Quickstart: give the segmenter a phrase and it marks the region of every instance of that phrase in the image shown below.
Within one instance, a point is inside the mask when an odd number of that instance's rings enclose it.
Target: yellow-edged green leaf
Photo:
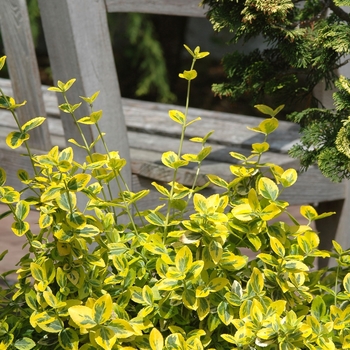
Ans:
[[[52,216],[47,214],[41,213],[39,219],[39,226],[40,228],[44,228],[48,227],[52,224],[53,220],[53,218]]]
[[[82,229],[83,227],[86,223],[86,219],[84,215],[82,213],[75,211],[76,212],[68,213],[66,217],[68,223],[73,227],[77,229]]]
[[[73,191],[80,191],[86,187],[91,178],[91,175],[87,174],[76,174],[70,179],[67,185],[68,190]]]
[[[111,350],[116,342],[117,338],[117,336],[113,330],[109,327],[101,327],[96,330],[95,338],[94,336],[94,341],[103,349],[107,350]]]
[[[255,268],[253,268],[253,271],[249,280],[247,289],[249,289],[250,286],[254,292],[258,295],[261,293],[264,287],[264,280],[263,275],[259,269]]]
[[[12,190],[8,190],[3,193],[0,190],[0,200],[2,203],[6,203],[8,204],[12,203],[17,202],[20,200],[20,193],[17,191]]]
[[[297,180],[298,174],[297,176],[297,172],[295,169],[291,168],[292,169],[286,169],[288,170],[284,171],[282,175],[279,179],[283,187],[289,187],[293,185]]]
[[[302,205],[300,208],[300,214],[307,219],[311,221],[315,220],[318,216],[317,212],[312,206],[308,205]]]
[[[222,289],[229,284],[229,280],[225,278],[221,277],[217,277],[209,281],[209,282],[206,288],[207,288],[212,292],[216,292]]]
[[[145,285],[142,290],[142,296],[144,301],[148,304],[152,306],[154,301],[154,297],[152,289],[147,285]]]
[[[304,263],[300,261],[296,260],[286,260],[283,266],[288,270],[292,271],[293,272],[298,272],[309,271],[309,267]]]
[[[169,291],[174,290],[178,288],[182,285],[181,281],[174,279],[165,278],[165,279],[160,280],[156,285],[159,290],[167,290]]]
[[[187,279],[189,280],[194,279],[198,277],[202,271],[204,267],[204,261],[200,260],[193,262],[189,270],[187,271],[186,278]]]
[[[318,246],[320,242],[319,236],[314,232],[312,231],[307,231],[303,234],[297,236],[297,238],[298,244],[303,251],[307,254],[311,253],[313,250],[317,249]]]
[[[6,143],[11,149],[15,149],[19,147],[23,144],[23,142],[27,141],[29,138],[30,137],[28,133],[21,132],[17,131],[15,131],[8,134],[8,136],[6,138]]]
[[[274,237],[270,237],[270,245],[272,249],[278,256],[283,257],[285,256],[285,250],[284,246],[281,242],[281,241]]]
[[[222,246],[219,242],[212,240],[209,245],[209,251],[210,255],[213,260],[215,264],[218,264],[220,262],[223,252],[223,250]]]
[[[350,293],[350,273],[349,273],[344,277],[343,281],[343,285],[345,290],[349,293]]]
[[[198,304],[197,313],[200,321],[201,321],[209,314],[210,310],[210,305],[208,300],[206,299],[208,298],[200,298],[196,300]]]
[[[221,321],[227,326],[230,324],[233,319],[234,311],[233,307],[227,302],[225,301],[221,301],[217,308],[218,315]]]
[[[266,177],[262,177],[261,179],[260,177],[258,184],[258,188],[259,194],[260,194],[265,198],[274,201],[278,198],[279,192],[278,185],[270,179]]]
[[[96,301],[93,307],[92,312],[92,317],[96,323],[101,325],[102,324],[108,321],[108,320],[111,316],[112,312],[113,304],[110,294],[105,294],[97,300]]]
[[[109,324],[109,328],[111,328],[116,335],[118,339],[122,339],[127,338],[135,334],[135,332],[133,328],[131,326],[128,321],[121,319],[113,319]]]
[[[259,213],[260,218],[265,221],[271,220],[281,213],[281,209],[274,203],[272,203],[267,206],[261,211]]]
[[[18,236],[23,236],[30,228],[30,227],[29,223],[24,221],[18,220],[14,222],[13,222],[11,226],[11,230]]]
[[[187,346],[184,338],[182,334],[178,333],[173,333],[175,334],[170,334],[165,340],[166,349],[169,350],[186,350],[187,348]]]
[[[252,152],[257,154],[261,154],[268,151],[269,147],[269,144],[266,142],[262,142],[264,143],[253,143],[252,146]]]
[[[63,188],[62,185],[51,185],[42,193],[41,197],[41,201],[43,202],[50,201],[60,196],[60,192],[61,192]]]
[[[187,273],[192,265],[192,263],[193,259],[191,250],[186,246],[184,246],[177,252],[175,260],[175,265],[178,270],[182,273]]]
[[[207,175],[208,179],[214,184],[220,187],[227,189],[228,187],[228,183],[223,179],[216,175],[209,174],[211,175]]]
[[[23,221],[28,215],[30,211],[30,207],[28,203],[26,201],[22,200],[16,204],[15,214],[17,219],[21,220]]]
[[[185,289],[182,295],[182,300],[184,304],[188,309],[193,310],[197,310],[198,306],[196,295],[193,289]]]
[[[22,126],[22,132],[26,133],[27,132],[41,125],[46,119],[45,117],[37,117],[30,120],[23,125]]]
[[[75,209],[77,202],[76,194],[73,192],[62,192],[64,193],[59,193],[57,197],[55,197],[57,205],[63,210],[67,212],[69,212]]]
[[[64,350],[78,350],[79,346],[79,337],[75,330],[70,328],[65,328],[59,333],[58,338],[60,344]]]
[[[93,318],[93,311],[90,307],[80,305],[76,305],[71,307],[68,310],[69,314],[72,319],[74,323],[76,323],[79,327],[88,329],[91,328],[95,327],[97,324]]]

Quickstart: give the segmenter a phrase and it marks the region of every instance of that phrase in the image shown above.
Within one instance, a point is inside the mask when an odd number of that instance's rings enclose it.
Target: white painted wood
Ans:
[[[22,125],[30,119],[39,116],[45,116],[45,109],[41,92],[41,85],[39,73],[29,21],[27,9],[25,0],[0,0],[0,23],[1,33],[7,58],[7,64],[13,84],[14,95],[16,102],[20,103],[27,99],[27,104],[17,110],[18,117]],[[30,132],[30,137],[29,144],[36,149],[49,149],[51,145],[47,126],[44,125],[40,128],[36,128]]]
[[[103,0],[89,1],[88,6],[85,0],[65,0],[55,1],[39,0],[42,21],[52,69],[55,81],[60,80],[65,82],[72,78],[77,78],[76,82],[69,92],[69,99],[73,104],[81,101],[80,96],[91,96],[95,91],[100,91],[100,95],[94,105],[94,110],[104,109],[104,116],[100,124],[102,130],[108,130],[106,141],[111,149],[119,150],[122,157],[126,158],[128,163],[123,176],[131,185],[131,175],[129,157],[129,150],[125,122],[120,99],[120,93],[109,35],[107,21],[105,5]],[[61,117],[67,139],[72,138],[82,142],[73,121],[68,115],[62,113]],[[93,127],[88,126],[83,129],[88,142],[92,142],[97,136],[97,130]],[[77,116],[81,117],[90,113],[89,108],[84,104],[77,112]],[[75,152],[81,162],[85,159],[85,151],[77,148]],[[96,152],[105,152],[100,142],[96,146]]]
[[[175,15],[193,17],[205,17],[205,9],[201,6],[199,0],[106,0],[106,5],[108,12],[134,12],[147,13],[169,15]]]

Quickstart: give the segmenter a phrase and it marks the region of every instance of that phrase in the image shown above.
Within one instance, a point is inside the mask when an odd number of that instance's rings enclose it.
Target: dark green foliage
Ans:
[[[313,108],[315,109],[308,109],[299,113],[294,113],[289,116],[293,121],[301,124],[301,143],[294,146],[290,151],[290,155],[295,158],[299,158],[301,162],[302,170],[306,170],[311,164],[317,163],[322,173],[333,181],[338,182],[345,178],[350,178],[349,157],[347,150],[349,146],[350,127],[347,120],[350,113],[350,95],[346,88],[349,84],[349,80],[342,77],[336,84],[339,91],[334,94],[334,98],[336,109],[335,111]]]
[[[250,0],[246,1],[240,0],[235,1],[227,0],[203,0],[202,3],[209,6],[208,16],[215,30],[228,29],[232,34],[232,43],[237,44],[238,40],[248,41],[254,38],[262,37],[266,45],[266,50],[256,50],[247,54],[235,52],[225,57],[223,62],[227,77],[227,82],[219,84],[215,84],[213,88],[214,92],[221,96],[228,96],[234,100],[244,97],[253,104],[269,102],[277,105],[283,102],[287,105],[287,111],[295,111],[296,102],[301,110],[306,106],[301,101],[312,107],[318,107],[319,103],[312,95],[313,87],[323,79],[326,83],[326,88],[331,88],[336,77],[334,71],[339,65],[340,59],[349,52],[350,18],[346,13],[332,1],[327,2],[310,0],[304,2],[287,0]],[[345,3],[338,1],[337,5],[345,5]],[[328,15],[330,9],[334,13]]]

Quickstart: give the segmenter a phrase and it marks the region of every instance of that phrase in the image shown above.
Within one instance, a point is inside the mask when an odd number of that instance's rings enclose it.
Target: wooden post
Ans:
[[[40,78],[36,56],[30,26],[27,8],[25,0],[0,0],[0,28],[7,58],[7,63],[16,102],[20,103],[27,99],[27,104],[17,110],[17,114],[22,125],[29,120],[38,116],[46,116],[42,95]],[[41,126],[30,131],[29,145],[34,149],[43,150],[49,150],[51,146],[50,136],[47,123],[41,124]]]
[[[128,164],[123,174],[127,182],[131,187],[131,176],[129,150],[126,127],[122,107],[119,86],[110,39],[104,0],[98,0],[86,2],[86,0],[65,0],[55,1],[39,0],[42,21],[55,83],[59,80],[65,82],[73,78],[77,79],[68,94],[70,103],[78,103],[83,101],[78,96],[90,96],[97,91],[101,92],[94,104],[94,111],[103,109],[103,116],[99,123],[102,131],[107,133],[105,137],[109,150],[116,150],[120,152],[121,157],[126,158]],[[62,113],[61,116],[66,138],[73,138],[81,144],[81,138],[73,121],[69,115]],[[98,136],[95,125],[82,127],[89,144]],[[77,116],[82,117],[90,114],[90,108],[84,103],[77,111]],[[75,147],[75,152],[80,162],[85,160],[86,151]],[[105,153],[102,143],[98,142],[95,148],[97,152]]]

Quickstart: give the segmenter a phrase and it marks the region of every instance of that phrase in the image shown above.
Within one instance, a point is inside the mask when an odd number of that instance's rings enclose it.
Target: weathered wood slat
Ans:
[[[172,170],[162,165],[160,160],[162,152],[170,150],[177,151],[179,145],[178,130],[173,130],[172,125],[178,126],[168,117],[168,109],[182,109],[178,106],[168,105],[122,99],[124,111],[128,128],[128,137],[130,149],[134,191],[141,190],[144,185],[154,191],[151,181],[170,182],[173,178]],[[250,146],[249,136],[256,133],[246,129],[246,125],[254,126],[259,124],[260,118],[235,115],[231,116],[227,113],[222,113],[190,109],[191,119],[200,115],[203,120],[197,123],[197,128],[193,132],[193,136],[197,136],[197,132],[204,134],[203,127],[208,120],[217,135],[217,139],[209,138],[208,145],[212,147],[212,152],[203,163],[197,185],[204,185],[207,181],[206,174],[216,174],[229,181],[233,178],[228,167],[236,161],[228,154],[233,151],[249,155],[251,149],[239,146],[232,134],[239,133],[246,135],[243,142]],[[281,198],[292,204],[299,204],[328,201],[343,199],[346,184],[336,184],[332,183],[322,175],[318,169],[313,167],[306,173],[300,175],[297,183],[291,188],[284,191]],[[281,121],[279,126],[285,130],[274,143],[281,146],[281,153],[275,152],[267,152],[261,160],[275,163],[287,168],[291,167],[298,168],[298,162],[284,153],[284,147],[295,140],[298,128],[290,123]],[[55,93],[50,92],[43,94],[51,103],[44,102],[51,108],[51,115],[56,116],[47,118],[52,143],[62,148],[66,146],[62,121],[58,118],[57,97]],[[5,136],[17,126],[8,112],[0,110],[0,148],[5,147]],[[179,169],[177,180],[187,186],[192,186],[197,171],[191,167]],[[30,169],[30,164],[27,159],[13,161],[12,151],[2,152],[1,164],[13,168],[19,164]],[[182,152],[189,153],[196,153],[202,148],[200,144],[185,139]],[[6,91],[11,95],[11,85],[8,80],[0,79],[0,86],[6,86]],[[221,190],[211,187],[207,189],[207,194]],[[153,193],[150,198],[154,198],[159,194]],[[257,142],[262,142],[262,135],[256,134],[261,138]],[[114,133],[110,127],[106,132]],[[217,130],[217,125],[221,125],[221,130]],[[228,132],[223,132],[222,128],[227,128]],[[142,176],[143,180],[134,178]],[[275,136],[276,132],[271,135],[271,139]],[[56,102],[56,108],[53,107]]]
[[[108,12],[134,12],[158,14],[169,15],[175,15],[193,17],[205,17],[205,10],[200,5],[200,0],[176,0],[176,2],[167,0],[105,0],[106,6]]]
[[[67,81],[72,78],[76,78],[77,80],[70,96],[72,103],[77,103],[81,101],[80,96],[90,96],[98,90],[101,94],[94,104],[94,110],[104,109],[104,117],[100,125],[103,130],[116,130],[116,134],[108,133],[106,140],[112,149],[118,149],[123,157],[129,160],[129,150],[125,122],[122,107],[119,103],[120,94],[114,59],[111,45],[104,1],[89,1],[88,5],[85,0],[65,0],[55,1],[39,0],[40,12],[50,59],[54,80]],[[80,135],[76,131],[73,120],[64,115],[62,119],[66,137],[75,139],[80,143]],[[83,130],[88,143],[97,137],[97,131],[89,126],[84,126]],[[131,185],[131,172],[129,162],[122,173],[127,182]],[[78,110],[77,117],[81,117],[90,113],[89,107],[86,105]],[[77,150],[78,160],[85,159],[84,151]],[[96,148],[97,153],[103,150],[102,145],[98,144]]]
[[[46,115],[40,88],[41,84],[39,77],[39,73],[30,26],[26,4],[26,0],[0,0],[0,27],[6,54],[8,57],[7,64],[11,78],[13,81],[13,87],[16,97],[16,102],[20,103],[27,99],[28,103],[19,110],[18,116],[23,125],[29,118],[40,115]],[[51,145],[47,126],[33,130],[33,136],[30,141],[31,146],[38,149],[48,149]]]

